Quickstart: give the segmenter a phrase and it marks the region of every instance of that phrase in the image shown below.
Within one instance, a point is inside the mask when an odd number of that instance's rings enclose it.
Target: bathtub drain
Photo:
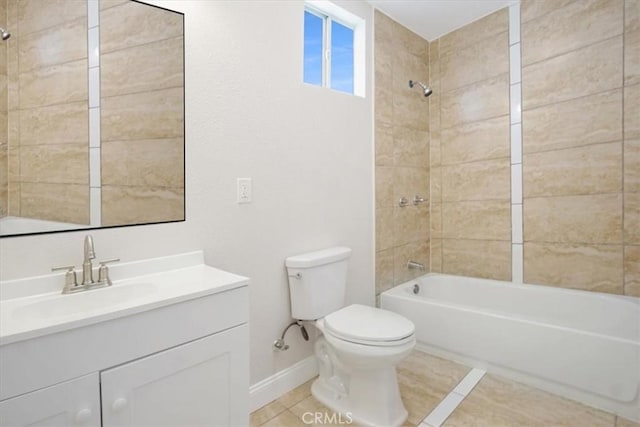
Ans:
[[[420,286],[418,284],[414,284],[413,289],[413,293],[415,294],[419,294],[420,290]]]

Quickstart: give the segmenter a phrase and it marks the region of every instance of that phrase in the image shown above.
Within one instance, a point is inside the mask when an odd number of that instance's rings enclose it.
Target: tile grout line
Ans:
[[[439,427],[445,422],[448,417],[452,415],[457,408],[462,402],[471,392],[484,376],[487,371],[473,367],[467,374],[445,398],[420,422],[419,427]]]
[[[509,40],[510,114],[510,149],[511,157],[510,161],[511,195],[511,281],[515,283],[524,283],[524,260],[523,193],[523,149],[522,126],[522,66],[521,43],[521,26],[520,3],[509,6]]]

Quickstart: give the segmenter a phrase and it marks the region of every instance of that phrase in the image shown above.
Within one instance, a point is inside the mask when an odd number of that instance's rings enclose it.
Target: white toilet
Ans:
[[[334,411],[344,414],[345,418],[363,426],[401,426],[407,418],[407,412],[401,400],[396,374],[395,366],[407,356],[415,346],[414,324],[402,316],[386,310],[356,304],[345,306],[347,267],[351,249],[344,247],[336,247],[286,258],[290,290],[292,317],[299,320],[315,321],[315,325],[323,334],[315,344],[315,354],[319,364],[319,378],[312,384],[312,393],[315,398]]]

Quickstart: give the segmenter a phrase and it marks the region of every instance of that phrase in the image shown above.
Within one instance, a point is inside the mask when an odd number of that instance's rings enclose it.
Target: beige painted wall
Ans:
[[[422,263],[429,268],[429,103],[418,88],[409,89],[408,80],[429,81],[428,45],[426,41],[378,11],[375,14],[375,142],[376,206],[376,295],[393,286],[423,273],[415,270],[408,270],[406,264],[410,259]],[[398,202],[401,197],[405,197],[411,201],[416,194],[427,200],[418,206],[411,204],[405,207],[399,207]]]

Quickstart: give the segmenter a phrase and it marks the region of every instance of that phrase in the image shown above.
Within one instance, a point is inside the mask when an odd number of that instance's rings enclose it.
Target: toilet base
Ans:
[[[382,369],[357,371],[349,373],[348,390],[345,394],[328,379],[321,376],[313,382],[311,389],[312,395],[320,402],[330,409],[342,415],[336,415],[332,421],[336,424],[354,424],[370,427],[389,427],[402,426],[407,418],[408,414],[401,400],[396,375],[395,366]],[[330,420],[324,420],[326,424]]]

